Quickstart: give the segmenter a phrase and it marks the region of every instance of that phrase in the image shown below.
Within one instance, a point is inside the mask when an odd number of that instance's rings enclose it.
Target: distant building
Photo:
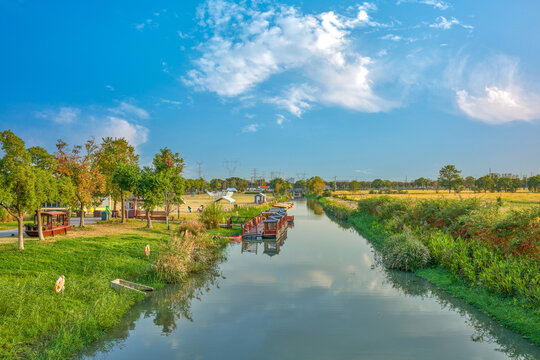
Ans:
[[[260,193],[254,196],[254,202],[257,204],[263,204],[267,202],[266,194]]]

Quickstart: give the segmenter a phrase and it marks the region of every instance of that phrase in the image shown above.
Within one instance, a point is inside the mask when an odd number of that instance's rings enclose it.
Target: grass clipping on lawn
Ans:
[[[224,257],[222,249],[226,243],[215,239],[204,231],[204,227],[198,222],[193,220],[180,227],[178,231],[168,240],[164,240],[159,256],[154,265],[158,276],[168,283],[181,283],[187,280],[191,274],[209,269]]]

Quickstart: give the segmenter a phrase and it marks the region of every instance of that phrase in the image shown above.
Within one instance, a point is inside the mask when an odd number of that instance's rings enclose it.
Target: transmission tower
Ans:
[[[300,180],[304,180],[306,176],[306,173],[302,173],[298,172],[300,173],[296,173],[297,179]]]
[[[225,160],[224,163],[224,167],[228,170],[229,176],[229,177],[233,177],[237,168],[239,164],[239,161],[235,160]]]
[[[198,177],[199,179],[202,178],[202,167],[203,163],[201,162],[197,162],[198,173]]]

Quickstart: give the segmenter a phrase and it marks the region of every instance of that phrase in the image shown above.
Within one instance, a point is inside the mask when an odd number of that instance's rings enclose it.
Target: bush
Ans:
[[[212,203],[205,207],[203,211],[200,215],[200,221],[209,229],[213,229],[217,228],[222,221],[225,215],[225,212],[221,204],[216,202],[212,202]]]
[[[408,232],[404,232],[399,234],[391,236],[384,245],[381,253],[383,262],[386,267],[392,269],[408,271],[413,271],[425,267],[430,262],[431,258],[428,248],[421,243],[418,239]]]
[[[184,221],[180,226],[177,231],[179,236],[183,237],[188,238],[192,236],[196,236],[200,234],[201,232],[205,230],[204,226],[200,221],[196,220],[191,220],[189,221]]]
[[[176,236],[169,240],[165,240],[154,267],[157,275],[168,283],[182,283],[192,274],[211,268],[222,257],[221,244],[215,241],[207,234],[201,234],[187,238]]]

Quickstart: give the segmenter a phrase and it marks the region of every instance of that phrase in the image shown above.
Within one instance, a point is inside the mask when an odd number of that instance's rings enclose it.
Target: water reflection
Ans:
[[[484,342],[498,344],[496,351],[502,352],[512,359],[524,359],[529,360],[540,359],[540,349],[533,344],[523,340],[519,335],[515,334],[500,326],[486,315],[481,312],[461,299],[457,298],[443,290],[432,285],[428,281],[408,272],[381,269],[384,273],[386,280],[392,287],[409,296],[418,297],[424,299],[433,299],[439,303],[441,308],[458,313],[465,318],[466,323],[475,330],[470,336],[471,341],[476,342]]]
[[[322,207],[318,202],[317,200],[313,199],[307,199],[306,205],[307,203],[307,208],[312,211],[315,215],[323,215],[324,213],[324,211]]]
[[[134,330],[141,319],[152,319],[152,323],[160,330],[161,335],[165,336],[169,336],[175,332],[178,326],[177,323],[182,320],[193,322],[191,307],[193,300],[201,300],[203,294],[210,291],[213,288],[219,288],[219,280],[222,276],[217,270],[217,266],[212,269],[200,274],[195,275],[190,278],[182,285],[171,285],[159,290],[144,300],[134,305],[124,317],[120,324],[109,331],[103,338],[87,348],[78,358],[106,357],[107,353],[114,350],[114,348],[123,343],[130,336],[130,331]]]
[[[119,326],[111,331],[104,340],[88,349],[83,356],[118,359],[139,358],[267,359],[349,359],[353,358],[380,359],[394,358],[437,359],[475,358],[480,359],[540,359],[538,347],[505,329],[463,302],[431,286],[428,282],[409,273],[388,271],[378,266],[370,244],[351,230],[341,229],[326,217],[316,215],[315,210],[301,203],[294,210],[296,229],[288,232],[289,239],[269,239],[231,244],[227,261],[219,267],[226,277],[221,277],[216,270],[191,279],[186,285],[166,287],[133,307]]]

